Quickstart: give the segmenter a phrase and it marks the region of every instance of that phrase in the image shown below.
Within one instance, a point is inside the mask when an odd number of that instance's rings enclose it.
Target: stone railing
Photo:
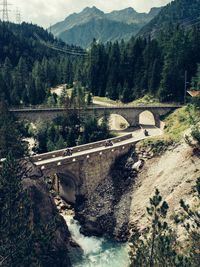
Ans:
[[[105,146],[105,142],[108,140],[110,140],[115,144],[132,138],[132,134],[127,134],[122,136],[116,137],[109,139],[96,142],[83,145],[77,146],[72,148],[73,150],[73,154],[79,152],[85,151],[96,148],[103,147]],[[63,156],[63,154],[66,149],[66,148],[64,149],[55,151],[42,154],[34,156],[31,157],[32,161],[34,162],[51,159],[52,158],[56,158],[62,156]]]
[[[125,154],[127,151],[126,149],[130,148],[132,144],[133,145],[137,143],[137,142],[142,140],[143,139],[139,139],[137,140],[133,140],[129,143],[123,144],[117,144],[116,146],[112,147],[104,147],[104,149],[100,149],[97,151],[91,151],[82,155],[78,155],[66,157],[64,157],[61,159],[59,159],[55,158],[55,159],[48,162],[39,161],[37,164],[41,169],[42,170],[54,169],[55,170],[58,168],[63,166],[64,165],[75,163],[81,161],[92,158],[96,158],[97,161],[98,159],[98,158],[103,156],[104,154],[120,152],[122,152],[124,149]]]
[[[142,104],[132,105],[125,105],[119,106],[121,105],[111,106],[96,106],[94,105],[88,106],[84,108],[80,108],[80,110],[102,110],[123,109],[140,108],[165,108],[178,108],[183,106],[183,105],[176,103],[166,104],[162,103],[150,104],[152,103],[146,104],[144,104],[140,103]],[[67,110],[65,107],[61,106],[56,107],[52,107],[45,105],[39,105],[35,106],[14,106],[10,108],[10,111],[13,112],[20,112],[20,111],[29,112],[36,111],[34,112],[49,111],[65,111]],[[73,110],[73,108],[69,108],[68,110],[71,110],[69,109]]]

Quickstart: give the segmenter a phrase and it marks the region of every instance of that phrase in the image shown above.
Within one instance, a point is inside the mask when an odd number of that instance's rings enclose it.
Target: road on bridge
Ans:
[[[116,143],[113,144],[113,148],[122,146],[128,144],[134,143],[135,142],[140,141],[144,139],[149,138],[144,136],[143,129],[147,129],[149,133],[150,137],[153,136],[157,136],[162,134],[162,131],[158,128],[154,126],[151,126],[147,127],[142,127],[144,128],[133,132],[133,137],[128,139],[127,140]],[[92,153],[97,152],[105,151],[110,149],[112,147],[104,147],[100,146],[100,147],[89,149],[87,150],[74,153],[73,154],[72,156],[61,156],[53,158],[43,160],[34,162],[36,165],[41,167],[42,166],[48,163],[59,161],[61,161],[67,158],[73,158],[78,156],[89,155]]]

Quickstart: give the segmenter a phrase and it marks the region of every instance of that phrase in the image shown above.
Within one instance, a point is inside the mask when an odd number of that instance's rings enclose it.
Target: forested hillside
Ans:
[[[187,69],[188,75],[188,83],[195,74],[197,69],[197,65],[200,61],[200,30],[197,26],[189,30],[179,29],[172,29],[165,34],[160,33],[157,39],[153,39],[133,38],[127,43],[122,42],[113,44],[109,43],[105,46],[94,42],[89,54],[89,58],[85,64],[85,75],[81,75],[88,78],[82,80],[88,87],[94,95],[107,96],[113,99],[120,99],[124,102],[128,102],[146,94],[151,94],[158,97],[162,101],[183,101],[184,93],[185,72]]]
[[[53,39],[55,38],[42,28],[35,25],[24,23],[20,25],[9,23],[4,23],[0,22],[0,96],[9,103],[13,105],[22,104],[38,104],[43,102],[47,96],[49,87],[62,83],[71,83],[73,79],[72,74],[68,69],[73,69],[73,57],[61,54],[54,50],[48,48],[39,42],[39,41],[35,36],[36,33],[43,41],[53,44],[63,46],[64,44]]]
[[[197,73],[197,66],[200,62],[200,29],[198,25],[186,29],[175,26],[168,30],[160,31],[156,39],[144,38],[133,38],[127,42],[122,41],[113,43],[102,44],[98,43],[94,40],[92,45],[88,52],[87,57],[70,56],[53,50],[48,48],[37,40],[33,34],[35,32],[45,41],[58,44],[49,33],[38,27],[33,25],[27,24],[17,25],[0,23],[0,46],[2,52],[0,58],[0,95],[12,105],[25,104],[38,104],[46,102],[50,94],[50,87],[64,83],[72,86],[74,82],[80,81],[84,87],[94,95],[99,96],[106,96],[114,100],[119,99],[126,103],[148,94],[158,97],[161,102],[183,102],[184,97],[185,73],[187,70],[189,84]],[[186,85],[190,88],[190,84]]]
[[[150,35],[154,37],[163,29],[167,30],[171,28],[172,26],[176,26],[179,25],[180,27],[187,28],[200,22],[200,0],[175,0],[170,3],[165,7],[161,10],[161,12],[156,16],[146,25],[141,29],[138,35],[141,36],[146,36]]]

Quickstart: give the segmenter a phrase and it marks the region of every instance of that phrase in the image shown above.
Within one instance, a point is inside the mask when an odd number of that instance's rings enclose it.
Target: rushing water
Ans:
[[[72,264],[75,267],[128,267],[129,265],[128,250],[126,245],[120,244],[113,242],[107,240],[103,238],[91,237],[87,237],[81,234],[79,230],[80,230],[80,226],[78,222],[73,219],[73,216],[68,215],[64,216],[70,232],[72,237],[80,246],[84,252],[83,258],[71,257]]]

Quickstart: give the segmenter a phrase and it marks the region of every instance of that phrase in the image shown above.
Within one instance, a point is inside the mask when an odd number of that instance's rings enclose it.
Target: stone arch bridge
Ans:
[[[106,111],[109,114],[116,114],[122,116],[128,122],[130,126],[139,126],[139,117],[142,112],[147,111],[151,112],[154,117],[156,127],[160,127],[160,117],[182,106],[176,105],[151,106],[143,106],[121,107],[89,107],[85,109],[79,109],[81,115],[88,114],[94,114],[98,119],[102,118]],[[21,119],[26,119],[34,122],[39,119],[47,121],[55,118],[66,113],[66,109],[62,108],[20,108],[22,109],[17,108],[13,108],[9,110],[15,114],[15,115]]]
[[[69,202],[75,203],[76,199],[76,196],[80,195],[87,196],[93,193],[96,188],[109,174],[111,166],[113,165],[117,157],[128,153],[131,147],[133,147],[135,143],[139,141],[130,134],[128,134],[110,139],[114,145],[106,148],[105,144],[105,140],[80,146],[73,147],[73,155],[69,156],[63,156],[64,149],[34,156],[31,157],[32,162],[38,167],[40,168],[44,176],[50,178],[53,182],[53,187],[60,195],[62,197]]]

